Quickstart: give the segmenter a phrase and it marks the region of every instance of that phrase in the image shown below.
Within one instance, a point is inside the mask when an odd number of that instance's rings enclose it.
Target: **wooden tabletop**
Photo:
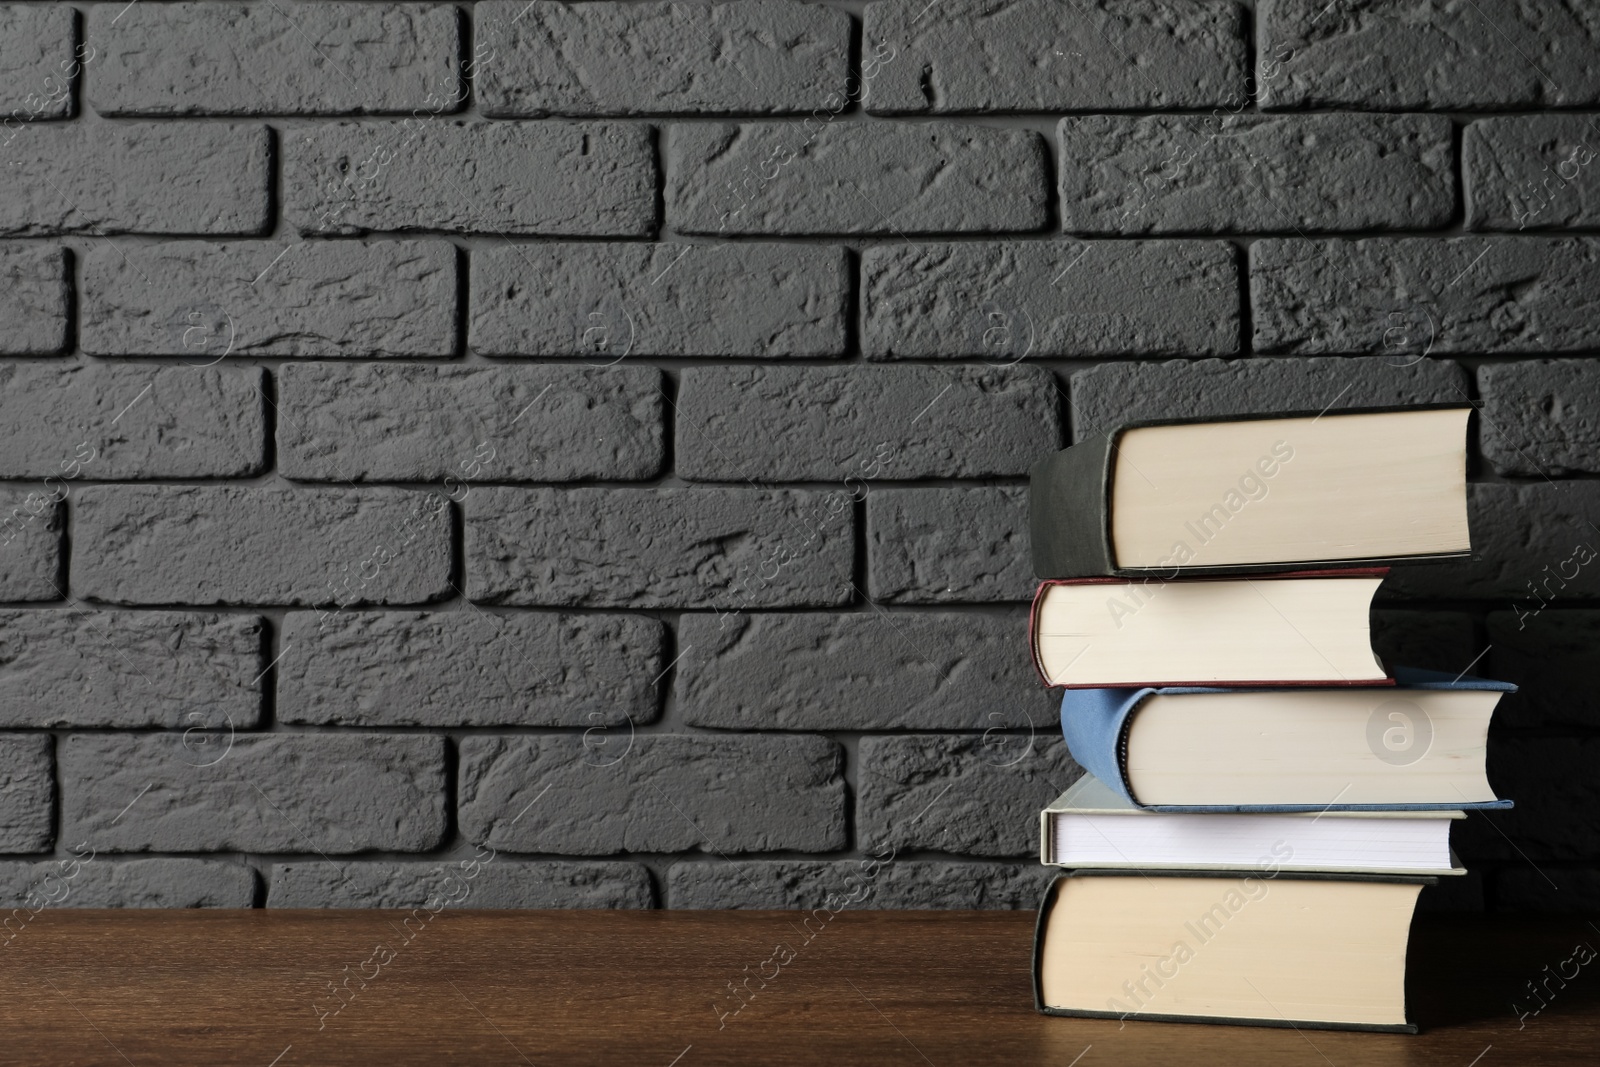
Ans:
[[[779,912],[416,912],[346,911],[46,911],[21,924],[14,917],[0,953],[0,1062],[31,1065],[228,1064],[281,1067],[316,1064],[616,1065],[670,1067],[848,1064],[894,1065],[1045,1064],[1061,1067],[1145,1063],[1350,1067],[1404,1063],[1486,1067],[1600,1062],[1600,962],[1570,963],[1579,943],[1600,947],[1600,929],[1582,919],[1421,919],[1411,954],[1408,992],[1420,1036],[1047,1018],[1032,1011],[1029,972],[1032,913],[849,912],[804,927],[802,914]],[[1554,973],[1542,1011],[1526,990]],[[745,1001],[728,990],[749,977]]]

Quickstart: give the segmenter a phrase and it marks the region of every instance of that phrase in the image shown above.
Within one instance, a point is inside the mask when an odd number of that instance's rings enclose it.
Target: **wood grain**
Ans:
[[[423,912],[335,911],[56,911],[41,912],[0,949],[0,1062],[51,1065],[237,1064],[255,1067],[368,1063],[501,1065],[612,1064],[670,1067],[830,1064],[916,1065],[1161,1063],[1333,1067],[1397,1064],[1504,1065],[1593,1062],[1600,1043],[1600,959],[1584,967],[1521,1025],[1511,1003],[1535,1007],[1524,986],[1568,959],[1579,942],[1600,946],[1600,930],[1581,919],[1421,920],[1411,956],[1408,989],[1420,1036],[1046,1018],[1032,1012],[1029,972],[1031,913],[855,912],[802,928],[803,914],[776,912]],[[748,984],[756,993],[739,1009],[726,984],[761,973]],[[340,1010],[326,983],[351,975]]]

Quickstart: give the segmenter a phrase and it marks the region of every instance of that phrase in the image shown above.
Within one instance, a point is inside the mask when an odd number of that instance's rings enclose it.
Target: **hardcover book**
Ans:
[[[1035,573],[1042,579],[1154,575],[1168,579],[1209,570],[1239,573],[1296,569],[1338,563],[1460,556],[1470,551],[1466,501],[1466,456],[1469,407],[1454,406],[1265,418],[1132,424],[1046,457],[1033,467],[1030,478],[1030,537]]]
[[[1077,870],[1055,879],[1045,892],[1036,933],[1034,969],[1036,1008],[1045,1014],[1314,1028],[1416,1032],[1405,1012],[1405,962],[1411,923],[1419,890],[1435,879],[1278,872],[1269,867],[1232,872],[1112,871]]]
[[[1322,811],[1389,808],[1409,810],[1510,807],[1495,797],[1486,776],[1486,744],[1490,718],[1501,696],[1517,688],[1510,684],[1397,667],[1395,686],[1291,689],[1189,687],[1070,689],[1062,695],[1062,730],[1074,760],[1134,805],[1163,811]]]
[[[1047,686],[1094,687],[1141,685],[1373,685],[1391,681],[1371,647],[1370,606],[1387,571],[1380,569],[1320,571],[1236,579],[1219,578],[1171,582],[1101,578],[1046,581],[1038,590],[1031,615],[1030,636],[1036,669]]]
[[[1084,774],[1041,814],[1041,864],[1071,868],[1130,869],[1241,870],[1270,859],[1280,870],[1362,874],[1449,875],[1466,874],[1448,845],[1451,821],[1466,818],[1461,810],[1268,813],[1167,813],[1141,809],[1090,774]]]

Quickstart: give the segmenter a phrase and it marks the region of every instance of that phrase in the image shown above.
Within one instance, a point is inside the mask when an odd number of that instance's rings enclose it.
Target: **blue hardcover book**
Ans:
[[[1075,760],[1136,807],[1175,812],[1257,812],[1480,809],[1510,807],[1512,802],[1496,798],[1485,773],[1489,720],[1501,696],[1516,689],[1513,684],[1397,667],[1394,686],[1284,689],[1187,687],[1066,690],[1061,705],[1062,732]]]

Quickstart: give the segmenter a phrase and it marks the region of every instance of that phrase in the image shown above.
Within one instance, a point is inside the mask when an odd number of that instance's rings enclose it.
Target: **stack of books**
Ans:
[[[1512,685],[1384,665],[1372,650],[1368,611],[1391,562],[1460,557],[1470,553],[1466,492],[1468,407],[1450,407],[1136,425],[1045,458],[1031,472],[1030,521],[1035,570],[1044,581],[1032,609],[1035,664],[1047,685],[1065,688],[1060,714],[1067,745],[1087,773],[1041,815],[1041,862],[1062,869],[1041,904],[1033,970],[1038,1008],[1050,1014],[1415,1032],[1404,1011],[1405,956],[1420,888],[1463,871],[1449,846],[1449,825],[1469,808],[1505,807],[1486,779],[1486,744],[1492,711]]]

